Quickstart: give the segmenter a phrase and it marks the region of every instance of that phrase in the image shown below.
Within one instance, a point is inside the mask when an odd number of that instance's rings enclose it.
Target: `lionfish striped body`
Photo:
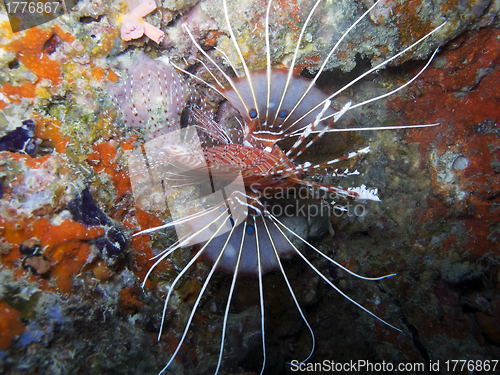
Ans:
[[[160,87],[154,86],[156,97],[143,89],[139,102],[146,106],[142,113],[148,113],[150,141],[129,159],[130,171],[135,197],[139,195],[140,181],[153,178],[156,188],[167,190],[198,184],[208,183],[214,187],[216,179],[226,182],[211,194],[218,199],[209,203],[202,199],[197,202],[199,209],[186,209],[171,222],[162,226],[145,230],[135,235],[154,232],[167,227],[175,227],[178,232],[178,241],[158,255],[148,274],[175,251],[185,246],[197,245],[198,252],[181,271],[170,286],[163,310],[161,333],[169,300],[176,284],[197,260],[205,259],[214,264],[199,293],[177,348],[161,373],[169,367],[185,339],[199,303],[215,271],[222,270],[233,275],[224,316],[219,358],[215,373],[219,371],[222,360],[229,311],[237,277],[244,274],[257,276],[259,283],[262,342],[264,357],[262,372],[265,366],[264,305],[262,275],[270,270],[279,270],[282,274],[297,308],[312,336],[311,356],[315,345],[314,334],[302,311],[280,260],[284,256],[295,254],[301,258],[328,284],[352,303],[390,327],[399,330],[375,315],[347,296],[314,266],[296,246],[297,242],[308,245],[321,256],[350,274],[365,280],[379,280],[393,275],[371,278],[355,274],[328,257],[286,226],[279,217],[270,212],[260,198],[264,189],[268,191],[290,188],[316,189],[339,198],[361,201],[378,200],[376,189],[371,190],[364,187],[348,188],[316,183],[301,179],[305,173],[329,167],[342,160],[352,158],[369,151],[369,147],[348,154],[340,158],[313,165],[309,163],[298,164],[295,160],[328,131],[374,130],[380,128],[338,129],[335,124],[345,112],[367,103],[390,95],[414,81],[429,64],[430,60],[416,77],[405,84],[381,96],[354,105],[350,102],[337,110],[331,107],[331,100],[337,95],[355,82],[405,53],[437,30],[437,28],[401,52],[370,70],[332,95],[325,94],[314,85],[326,64],[326,60],[314,79],[310,80],[294,74],[293,69],[304,32],[313,12],[321,0],[316,2],[303,27],[290,68],[275,68],[271,66],[268,24],[271,0],[268,5],[265,29],[267,50],[267,68],[253,71],[248,69],[231,26],[226,4],[224,0],[225,17],[231,38],[242,63],[245,75],[240,75],[231,62],[236,77],[231,77],[199,46],[186,26],[184,28],[203,56],[219,70],[229,84],[226,88],[214,76],[215,84],[202,82],[216,91],[236,108],[242,119],[238,137],[228,136],[223,125],[216,122],[198,108],[193,108],[193,116],[198,130],[211,140],[210,144],[201,143],[195,132],[180,127],[183,104],[190,94],[182,89],[178,75],[171,66],[141,56],[141,64],[148,66],[147,73],[138,75],[136,63],[130,71],[131,78],[143,83],[160,82]],[[138,102],[130,83],[123,93],[116,94],[117,102]],[[133,126],[143,126],[147,116],[138,122],[138,109],[134,105],[126,112]],[[159,127],[155,108],[170,106],[168,112],[169,120]],[[376,6],[377,1],[346,32],[330,52],[327,61],[347,34]],[[277,142],[290,138],[296,140],[288,150],[282,150]],[[173,67],[196,79],[201,79],[172,63]],[[341,205],[329,200],[330,209],[344,209]],[[149,186],[146,195],[152,191]],[[418,127],[427,125],[405,126]]]

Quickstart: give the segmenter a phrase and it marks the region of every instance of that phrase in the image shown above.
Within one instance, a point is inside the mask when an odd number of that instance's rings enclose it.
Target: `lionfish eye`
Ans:
[[[247,234],[252,235],[254,234],[255,230],[253,226],[252,225],[248,225],[246,229],[247,233]]]
[[[209,227],[209,230],[213,232],[215,232],[216,228],[216,225],[215,224],[211,224]]]
[[[288,112],[288,111],[284,109],[280,111],[278,115],[281,118],[285,118],[287,116]]]
[[[257,117],[257,113],[256,109],[252,109],[249,111],[249,115],[251,119],[255,119]]]

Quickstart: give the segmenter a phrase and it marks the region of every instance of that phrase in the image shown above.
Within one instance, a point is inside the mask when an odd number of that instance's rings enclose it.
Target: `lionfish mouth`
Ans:
[[[350,26],[330,51],[312,80],[293,74],[298,54],[307,27],[321,0],[314,4],[302,27],[289,68],[276,68],[271,65],[269,23],[272,1],[267,6],[265,30],[267,65],[265,69],[249,70],[232,28],[226,0],[223,0],[224,14],[230,38],[243,68],[243,75],[235,68],[236,64],[225,57],[234,72],[229,74],[211,58],[198,43],[187,26],[182,26],[207,63],[217,70],[217,74],[202,63],[214,79],[211,84],[173,63],[167,64],[140,56],[129,70],[130,78],[123,92],[116,93],[116,97],[131,125],[145,129],[148,142],[132,153],[128,162],[136,204],[146,208],[165,209],[165,197],[174,220],[164,225],[141,231],[136,236],[172,228],[177,231],[178,241],[157,256],[143,283],[143,287],[153,269],[183,247],[196,245],[197,252],[174,279],[166,295],[158,341],[161,335],[172,294],[178,282],[198,259],[208,260],[212,266],[201,288],[172,357],[160,372],[164,373],[169,368],[185,340],[200,302],[216,270],[233,274],[223,318],[220,348],[215,373],[219,372],[223,359],[229,313],[238,275],[257,275],[260,300],[260,323],[263,355],[262,374],[266,365],[266,343],[263,289],[263,275],[272,270],[280,271],[298,311],[311,335],[311,350],[304,362],[312,356],[315,346],[314,333],[300,305],[282,264],[283,257],[295,254],[333,289],[362,310],[392,329],[402,331],[380,318],[347,295],[334,284],[305,256],[299,245],[306,246],[335,266],[357,278],[371,281],[382,280],[396,274],[377,277],[364,277],[349,270],[312,245],[305,234],[300,234],[287,225],[285,220],[270,209],[267,198],[279,191],[305,189],[310,192],[309,198],[317,199],[330,210],[346,210],[340,201],[347,199],[359,202],[378,201],[377,190],[364,186],[347,188],[305,180],[306,175],[332,167],[340,161],[358,157],[369,152],[368,146],[338,158],[313,165],[309,162],[298,164],[295,160],[325,134],[331,132],[411,128],[433,126],[438,124],[360,128],[340,128],[336,125],[346,112],[391,95],[411,84],[429,65],[437,50],[417,75],[404,84],[382,95],[354,104],[349,102],[337,110],[331,106],[332,100],[358,81],[406,53],[439,30],[444,23],[398,53],[367,71],[331,95],[321,91],[315,86],[328,61],[348,34],[379,4],[378,0]],[[190,94],[182,83],[179,72],[200,81],[229,102],[239,113],[241,120],[237,134],[229,134],[224,123],[215,121],[198,107],[192,107],[192,120],[196,126],[181,127],[181,120],[184,104]],[[190,194],[196,190],[193,186],[211,187],[211,193],[195,199],[176,200],[181,192]],[[291,147],[281,150],[279,141],[291,139]],[[148,71],[146,75],[137,71],[139,64]],[[144,90],[136,93],[134,85],[143,86]],[[226,82],[222,84],[215,75],[222,76]],[[341,178],[347,173],[332,173]],[[131,103],[131,107],[124,107],[122,103]]]

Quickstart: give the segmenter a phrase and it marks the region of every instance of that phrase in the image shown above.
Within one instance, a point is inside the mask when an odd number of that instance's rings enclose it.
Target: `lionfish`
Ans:
[[[263,286],[263,274],[272,270],[280,270],[297,309],[312,336],[310,359],[315,347],[314,333],[301,308],[280,259],[295,253],[323,280],[350,302],[391,328],[401,332],[398,328],[383,320],[344,293],[314,266],[298,247],[298,242],[308,246],[325,259],[355,277],[365,280],[382,280],[395,274],[378,277],[366,277],[356,274],[326,255],[289,227],[270,210],[262,198],[262,192],[302,188],[321,191],[331,210],[344,210],[336,201],[342,199],[364,202],[368,200],[378,201],[377,190],[364,186],[349,188],[309,181],[302,177],[308,173],[327,168],[339,162],[370,152],[369,146],[338,158],[314,165],[309,162],[299,164],[296,159],[328,132],[412,128],[437,125],[419,125],[340,129],[335,125],[346,112],[395,93],[413,82],[429,65],[437,50],[417,75],[404,84],[384,94],[356,104],[349,102],[336,111],[331,105],[332,99],[363,78],[406,53],[441,28],[443,24],[398,53],[370,69],[330,96],[316,87],[316,81],[325,68],[328,60],[348,34],[376,7],[380,0],[376,2],[349,27],[330,51],[312,80],[293,73],[299,49],[313,13],[321,0],[316,1],[302,27],[289,68],[271,66],[269,19],[272,0],[268,3],[265,24],[267,67],[257,70],[249,70],[232,28],[226,2],[223,0],[224,14],[232,43],[241,61],[243,76],[225,54],[226,59],[234,73],[230,75],[210,57],[198,43],[186,25],[182,26],[207,63],[201,62],[213,78],[213,83],[203,81],[197,76],[172,63],[166,64],[142,56],[129,68],[130,80],[115,97],[133,127],[145,127],[150,140],[129,157],[130,174],[137,203],[165,206],[164,199],[178,195],[178,191],[197,184],[211,186],[213,194],[192,201],[192,205],[168,203],[174,220],[164,225],[144,230],[134,235],[146,234],[168,228],[176,228],[178,240],[154,258],[155,262],[149,270],[143,284],[156,266],[163,262],[175,251],[185,246],[197,245],[197,253],[178,274],[169,289],[165,301],[158,341],[162,332],[169,301],[175,286],[195,262],[203,258],[213,264],[199,293],[178,344],[171,358],[160,373],[164,373],[180,350],[202,298],[215,271],[221,270],[233,275],[223,319],[221,344],[215,374],[219,371],[222,361],[229,312],[237,278],[241,275],[257,275],[259,288],[263,356],[262,373],[266,363],[266,349]],[[195,126],[181,127],[185,100],[190,94],[182,83],[177,72],[181,72],[203,83],[226,99],[238,112],[241,119],[237,136],[230,135],[223,123],[218,123],[196,106],[191,107]],[[225,86],[206,65],[211,63],[228,82]],[[296,140],[290,148],[283,150],[277,142],[288,139]],[[203,134],[201,141],[197,129]],[[327,200],[333,194],[335,200]]]

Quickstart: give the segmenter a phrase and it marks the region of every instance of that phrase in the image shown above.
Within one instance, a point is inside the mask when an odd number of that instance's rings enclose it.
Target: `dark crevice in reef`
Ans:
[[[16,69],[19,68],[20,65],[19,60],[15,59],[11,61],[7,63],[7,65],[10,70]]]
[[[370,59],[364,58],[357,54],[356,57],[356,65],[350,72],[344,72],[339,68],[323,71],[316,83],[319,88],[325,92],[332,93],[347,85],[368,71],[373,68]],[[369,74],[360,81],[361,83],[365,80],[371,81],[377,77],[392,76],[398,75],[417,70],[423,67],[423,60],[410,60],[401,64],[395,65],[391,65],[394,61]],[[309,79],[313,79],[317,71],[311,71],[307,68],[304,68],[300,75]],[[359,82],[353,86],[359,85]]]
[[[99,15],[95,17],[89,16],[84,16],[80,17],[79,22],[86,24],[96,22],[100,22],[103,17],[103,15]]]
[[[415,326],[410,323],[406,318],[403,311],[402,307],[400,304],[401,312],[401,317],[402,321],[406,326],[412,336],[414,346],[418,351],[424,360],[425,370],[426,374],[439,374],[439,371],[434,371],[430,369],[429,365],[430,361],[430,357],[426,348],[421,342],[420,340],[418,331]]]
[[[364,59],[358,54],[356,57],[356,67],[349,72],[345,72],[338,68],[332,69],[327,71],[323,71],[315,84],[326,93],[325,88],[329,88],[328,92],[333,88],[338,89],[346,85],[351,82],[362,74],[371,69],[371,64],[369,59]],[[317,71],[312,72],[307,68],[302,70],[300,75],[309,79],[313,79],[317,72]]]
[[[48,40],[44,43],[42,50],[45,53],[49,55],[55,52],[61,41],[59,39],[56,34],[52,34]]]

